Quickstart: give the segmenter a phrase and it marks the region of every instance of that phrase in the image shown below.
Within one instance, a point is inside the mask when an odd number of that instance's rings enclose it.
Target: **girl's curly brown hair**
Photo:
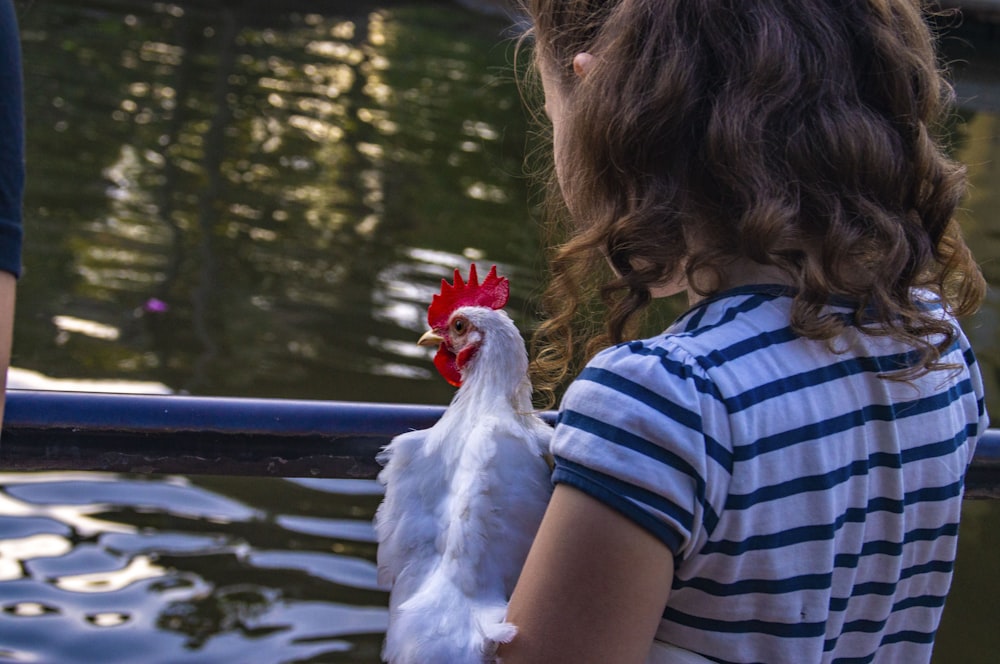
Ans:
[[[696,293],[710,295],[727,265],[745,259],[782,269],[796,285],[791,324],[804,337],[832,342],[845,323],[822,312],[831,295],[853,297],[869,334],[889,335],[919,350],[920,362],[890,376],[905,380],[940,367],[940,352],[954,341],[953,327],[914,298],[914,289],[923,289],[957,316],[974,312],[985,294],[985,283],[952,215],[965,191],[965,169],[946,155],[936,135],[954,95],[939,68],[932,34],[915,0],[525,0],[534,24],[535,60],[557,79],[565,109],[565,171],[550,196],[571,201],[573,213],[552,221],[557,241],[550,258],[551,276],[543,302],[547,317],[534,334],[533,379],[551,406],[557,388],[596,350],[634,335],[637,316],[650,302],[650,288],[668,278],[686,277]],[[573,57],[583,51],[596,57],[584,80],[573,74]],[[604,332],[591,328],[597,300],[604,301]],[[594,269],[607,258],[619,275]]]

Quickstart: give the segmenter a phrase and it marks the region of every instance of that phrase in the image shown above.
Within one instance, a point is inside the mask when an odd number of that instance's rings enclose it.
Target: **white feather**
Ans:
[[[379,582],[390,589],[389,622],[383,656],[390,664],[480,664],[490,660],[495,644],[513,639],[516,629],[504,621],[508,601],[552,491],[546,455],[552,429],[532,413],[524,342],[506,313],[482,307],[462,307],[452,314],[466,316],[483,336],[478,352],[463,371],[463,383],[442,418],[430,429],[398,435],[378,458],[386,465],[378,477],[386,492],[375,518],[378,547]]]

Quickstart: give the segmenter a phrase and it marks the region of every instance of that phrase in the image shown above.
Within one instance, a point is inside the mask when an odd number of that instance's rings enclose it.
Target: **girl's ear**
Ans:
[[[586,52],[580,52],[575,55],[573,59],[573,68],[574,72],[579,78],[584,79],[589,72],[595,60],[594,56]]]

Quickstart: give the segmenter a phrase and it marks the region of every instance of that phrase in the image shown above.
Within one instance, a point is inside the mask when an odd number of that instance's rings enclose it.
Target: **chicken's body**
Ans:
[[[432,428],[396,436],[380,457],[385,467],[378,477],[385,487],[385,498],[376,515],[379,582],[391,588],[389,623],[383,657],[391,664],[477,664],[488,660],[489,645],[513,638],[515,627],[503,622],[507,604],[551,493],[547,455],[551,428],[532,412],[525,346],[511,319],[502,311],[479,305],[456,308],[449,316],[449,327],[456,316],[467,324],[469,343],[454,346],[462,379],[460,388],[441,419]],[[476,348],[463,359],[460,351],[474,344]],[[446,336],[442,344],[454,342]]]

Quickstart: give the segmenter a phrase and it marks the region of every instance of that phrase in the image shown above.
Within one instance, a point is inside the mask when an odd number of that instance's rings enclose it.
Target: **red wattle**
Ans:
[[[462,349],[459,353],[455,361],[455,365],[459,370],[463,369],[468,362],[472,359],[478,349],[478,345],[469,345]]]
[[[450,385],[460,388],[462,381],[461,373],[458,367],[455,354],[446,349],[445,345],[441,343],[433,361],[435,366],[439,372]]]

